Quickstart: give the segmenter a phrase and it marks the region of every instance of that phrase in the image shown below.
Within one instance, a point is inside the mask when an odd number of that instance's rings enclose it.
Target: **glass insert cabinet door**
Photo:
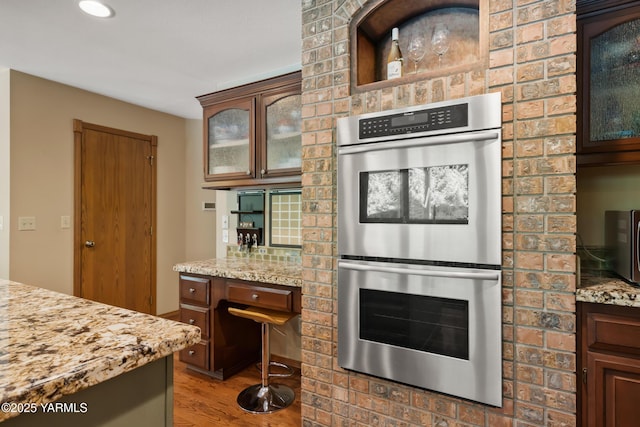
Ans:
[[[254,175],[254,123],[253,119],[255,109],[253,100],[244,100],[208,108],[205,124],[208,140],[205,152],[205,178],[215,178],[245,177]]]
[[[284,93],[265,98],[266,132],[265,148],[263,154],[261,174],[265,176],[274,174],[299,173],[301,166],[301,95]]]
[[[579,40],[581,44],[579,50],[582,54],[581,73],[582,96],[579,105],[583,108],[579,150],[587,152],[594,151],[599,152],[640,150],[640,58],[640,7],[634,7],[582,20],[579,24],[582,36]]]

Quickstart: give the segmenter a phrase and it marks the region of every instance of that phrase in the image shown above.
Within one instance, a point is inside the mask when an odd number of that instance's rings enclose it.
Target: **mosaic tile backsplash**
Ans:
[[[249,257],[256,260],[273,261],[285,261],[297,263],[301,263],[301,249],[297,248],[286,248],[266,247],[260,246],[257,248],[252,248],[249,254],[244,248],[241,252],[236,245],[228,245],[226,254],[227,258],[245,258]]]

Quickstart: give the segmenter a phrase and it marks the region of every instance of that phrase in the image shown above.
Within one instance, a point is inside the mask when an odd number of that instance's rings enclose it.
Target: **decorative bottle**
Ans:
[[[387,60],[387,79],[391,79],[401,77],[403,73],[403,59],[401,51],[399,47],[398,39],[399,35],[398,28],[392,28],[392,40],[390,49]]]

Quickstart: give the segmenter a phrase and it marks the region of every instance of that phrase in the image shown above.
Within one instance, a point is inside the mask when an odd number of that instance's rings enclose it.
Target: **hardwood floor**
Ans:
[[[260,374],[254,365],[224,381],[217,380],[201,374],[188,370],[185,364],[179,361],[176,353],[174,357],[174,427],[238,426],[247,427],[301,427],[300,382],[300,372],[296,369],[296,375],[290,378],[274,378],[273,381],[293,388],[296,394],[294,403],[287,408],[271,414],[263,415],[251,414],[241,409],[236,402],[237,395],[246,387],[260,382]]]

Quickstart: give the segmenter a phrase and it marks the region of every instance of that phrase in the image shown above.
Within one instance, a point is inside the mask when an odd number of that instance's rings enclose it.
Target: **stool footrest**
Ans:
[[[279,378],[290,377],[294,375],[294,369],[289,366],[285,364],[280,362],[270,361],[270,367],[275,366],[281,368],[287,372],[280,373],[272,373],[270,368],[268,376],[271,377],[275,377]],[[262,373],[262,362],[258,362],[255,367]]]

